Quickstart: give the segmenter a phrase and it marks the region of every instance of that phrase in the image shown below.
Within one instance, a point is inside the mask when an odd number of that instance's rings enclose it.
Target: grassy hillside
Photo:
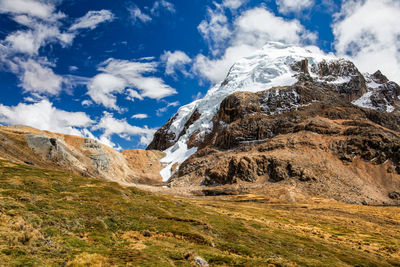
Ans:
[[[211,266],[283,266],[307,265],[312,266],[346,266],[350,265],[367,266],[400,266],[400,207],[379,207],[355,206],[325,202],[310,204],[295,204],[271,203],[258,196],[240,196],[209,199],[201,198],[187,199],[155,195],[101,180],[72,175],[68,173],[46,170],[0,161],[0,266],[108,266],[112,265],[145,266],[193,266],[196,254],[208,261]]]

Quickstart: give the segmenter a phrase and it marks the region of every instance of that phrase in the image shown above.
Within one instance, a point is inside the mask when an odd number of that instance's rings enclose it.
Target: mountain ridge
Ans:
[[[362,74],[353,63],[347,60],[312,52],[304,48],[294,47],[272,42],[258,53],[239,62],[232,67],[225,81],[211,89],[202,100],[198,100],[181,108],[156,134],[149,148],[163,150],[168,155],[161,161],[168,165],[162,172],[163,179],[173,186],[204,186],[209,191],[216,187],[254,190],[268,194],[269,188],[280,188],[291,194],[308,196],[319,195],[351,203],[398,204],[399,198],[392,198],[400,189],[400,153],[399,134],[400,88],[396,83],[389,81],[379,70],[373,74]],[[325,162],[316,163],[313,154],[325,159]],[[302,157],[315,164],[302,163]]]
[[[158,160],[165,156],[163,152],[143,150],[125,151],[119,152],[93,139],[44,131],[25,126],[0,126],[0,156],[5,159],[33,166],[58,170],[67,170],[73,173],[85,176],[97,177],[127,185],[132,185],[137,183],[150,184],[161,184],[161,177],[159,173],[163,166]]]

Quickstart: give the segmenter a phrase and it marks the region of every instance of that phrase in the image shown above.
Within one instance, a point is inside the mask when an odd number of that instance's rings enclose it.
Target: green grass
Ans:
[[[187,199],[167,196],[159,196],[98,179],[76,176],[68,173],[41,169],[0,161],[0,266],[93,266],[194,266],[193,256],[198,255],[207,260],[211,266],[268,266],[272,264],[279,266],[400,266],[400,209],[354,206],[333,203],[323,204],[291,204],[246,202],[232,197],[225,200],[200,198]]]

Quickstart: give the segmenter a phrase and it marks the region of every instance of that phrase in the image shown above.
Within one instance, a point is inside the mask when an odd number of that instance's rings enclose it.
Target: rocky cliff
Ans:
[[[125,184],[139,183],[150,184],[160,184],[161,180],[160,171],[162,167],[159,160],[164,157],[164,153],[157,151],[136,150],[134,151],[124,151],[120,153],[111,148],[101,144],[95,140],[91,139],[42,131],[23,126],[0,127],[0,157],[9,160],[34,166],[59,170],[67,170],[85,176],[97,177]]]
[[[223,194],[227,192],[261,192],[265,194],[285,195],[291,198],[313,196],[325,197],[351,203],[384,204],[400,204],[400,86],[390,81],[379,71],[373,74],[362,74],[352,62],[305,48],[287,46],[277,43],[270,43],[256,54],[237,63],[232,67],[225,81],[210,90],[204,98],[181,108],[156,134],[149,148],[164,150],[168,156],[162,160],[168,165],[160,174],[173,186],[201,186],[204,194]]]

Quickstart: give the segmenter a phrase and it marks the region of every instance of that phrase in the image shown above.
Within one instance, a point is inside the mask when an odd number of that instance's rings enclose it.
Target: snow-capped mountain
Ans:
[[[389,112],[398,111],[398,98],[400,94],[397,84],[390,82],[379,72],[372,75],[368,74],[361,74],[351,61],[337,58],[334,54],[327,55],[315,47],[298,47],[275,42],[270,42],[252,55],[238,61],[232,66],[225,80],[211,88],[203,98],[181,107],[175,115],[156,134],[154,139],[148,148],[164,150],[167,155],[162,161],[166,166],[161,172],[164,181],[168,180],[181,163],[198,151],[196,141],[202,140],[213,130],[214,124],[213,120],[219,109],[222,101],[228,96],[236,92],[250,92],[254,93],[268,90],[277,87],[294,85],[300,81],[309,79],[316,83],[332,88],[340,94],[345,94],[353,104],[366,108]],[[296,109],[303,105],[309,105],[311,103],[300,104],[296,102],[299,98],[296,91],[289,91],[283,98],[292,99],[285,105],[279,107],[273,112],[280,113]],[[264,96],[269,99],[263,108],[265,114],[269,109],[268,104],[278,91],[274,90]],[[389,90],[392,94],[386,94]]]

